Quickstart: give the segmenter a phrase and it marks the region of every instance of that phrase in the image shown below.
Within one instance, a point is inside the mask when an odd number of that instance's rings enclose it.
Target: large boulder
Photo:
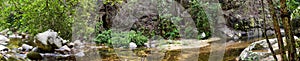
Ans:
[[[63,46],[62,45],[63,39],[62,38],[58,36],[58,33],[53,31],[54,30],[49,30],[47,31],[46,31],[42,33],[37,34],[35,37],[35,41],[34,41],[38,47],[40,49],[50,51],[54,51],[55,48],[59,48]]]
[[[266,40],[266,39],[262,40],[261,40],[253,43],[249,46],[243,50],[239,57],[241,61],[242,60],[261,60],[268,57],[272,55],[271,51],[268,46],[268,44]],[[269,39],[270,42],[272,46],[274,51],[277,52],[279,52],[278,41],[277,43],[277,38],[272,38],[274,39]],[[286,46],[286,44],[284,41],[284,46]],[[283,40],[285,40],[285,37],[283,37]],[[299,38],[295,36],[294,38],[297,39],[295,38]]]

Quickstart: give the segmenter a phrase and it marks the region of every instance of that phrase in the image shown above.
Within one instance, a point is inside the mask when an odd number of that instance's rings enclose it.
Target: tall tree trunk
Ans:
[[[269,9],[271,13],[272,17],[273,23],[275,30],[276,35],[278,43],[279,49],[280,52],[279,52],[283,61],[287,61],[289,59],[287,59],[285,50],[282,38],[279,25],[277,17],[275,13],[275,8],[273,4],[274,4],[272,0],[267,0],[267,1],[269,4],[270,9]]]
[[[268,38],[268,35],[266,34],[267,32],[266,25],[267,27],[265,16],[265,9],[264,2],[265,1],[261,0],[261,3],[263,11],[262,10],[263,18],[264,23],[263,21],[264,25],[264,32],[263,33],[265,37],[268,44],[268,46],[275,60],[276,61],[278,61],[276,55],[270,42]]]
[[[283,21],[283,24],[285,29],[286,43],[287,41],[288,50],[289,60],[291,61],[295,61],[296,59],[296,53],[295,42],[291,29],[290,20],[289,15],[287,11],[286,0],[280,0],[280,5],[281,17]]]

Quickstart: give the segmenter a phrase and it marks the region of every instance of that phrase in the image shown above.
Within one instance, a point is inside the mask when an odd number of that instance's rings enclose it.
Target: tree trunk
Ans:
[[[280,0],[280,4],[281,18],[282,18],[285,31],[286,40],[288,48],[288,52],[289,60],[292,61],[296,61],[296,54],[295,41],[291,30],[290,19],[287,11],[286,0]]]
[[[261,3],[263,11],[262,10],[263,18],[264,23],[263,21],[264,25],[264,32],[263,33],[265,37],[268,44],[268,46],[275,60],[276,61],[278,61],[275,53],[273,49],[272,45],[269,40],[268,37],[267,33],[266,35],[267,31],[266,26],[267,26],[265,16],[265,9],[264,2],[265,1],[261,0]]]
[[[274,4],[272,0],[267,0],[267,1],[269,4],[270,9],[269,9],[271,13],[272,17],[273,23],[274,26],[277,39],[279,48],[279,52],[281,56],[283,59],[281,60],[286,61],[287,61],[286,53],[285,52],[285,48],[284,47],[282,38],[279,25],[277,17],[275,13],[275,8],[273,4]]]

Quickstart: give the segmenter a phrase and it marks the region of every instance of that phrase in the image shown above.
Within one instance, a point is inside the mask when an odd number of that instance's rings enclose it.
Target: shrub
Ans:
[[[180,37],[179,31],[176,26],[172,21],[175,21],[171,19],[174,17],[171,15],[166,14],[159,17],[160,22],[159,23],[158,28],[162,37],[165,39],[175,39]]]
[[[198,39],[204,39],[210,36],[211,36],[210,26],[209,21],[203,7],[201,6],[205,3],[198,1],[200,0],[192,0],[190,6],[191,10],[190,12],[197,28],[199,37]],[[203,31],[206,35],[206,37],[200,37],[201,33],[203,33]]]
[[[99,45],[100,44],[104,44],[111,47],[128,47],[129,43],[132,42],[136,43],[139,46],[143,46],[145,42],[146,43],[148,40],[149,39],[145,36],[141,34],[143,33],[139,32],[132,31],[128,32],[112,32],[112,30],[108,30],[104,31],[95,38],[95,42]]]

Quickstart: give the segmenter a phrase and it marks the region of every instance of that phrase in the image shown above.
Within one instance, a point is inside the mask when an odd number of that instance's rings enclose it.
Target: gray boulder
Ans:
[[[35,37],[34,43],[37,45],[39,51],[44,52],[54,52],[56,48],[58,48],[62,47],[63,43],[62,44],[63,40],[62,38],[58,36],[58,33],[53,31],[54,30],[49,30],[47,31],[46,31],[42,33],[38,33]]]
[[[266,39],[262,40],[261,40],[253,43],[249,46],[243,50],[239,57],[241,61],[242,60],[261,60],[268,57],[272,55],[271,51],[268,46],[268,44],[266,40]],[[272,38],[274,39],[269,39],[270,42],[272,46],[274,51],[277,52],[279,51],[278,42],[277,43],[277,38]],[[284,41],[284,45],[286,46],[286,42]],[[295,36],[294,36],[294,38],[299,38]],[[285,40],[285,37],[283,37],[283,41],[284,39]]]
[[[42,33],[37,34],[35,38],[37,39],[34,41],[35,43],[40,42],[44,45],[54,44],[56,47],[62,47],[62,43],[63,39],[62,38],[58,36],[58,33],[53,31],[54,30],[50,30],[46,31]]]

